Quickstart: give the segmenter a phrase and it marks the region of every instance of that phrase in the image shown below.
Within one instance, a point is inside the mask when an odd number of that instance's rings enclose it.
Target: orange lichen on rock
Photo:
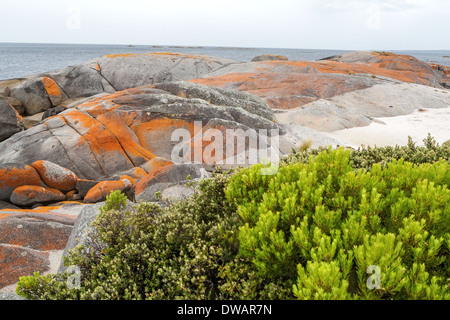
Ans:
[[[9,164],[7,165],[0,165],[0,200],[5,200],[9,201],[11,195],[14,190],[18,187],[25,185],[31,185],[40,186],[44,184],[40,177],[38,173],[34,168],[30,166],[26,166],[19,164]]]
[[[132,112],[108,112],[97,117],[97,120],[103,124],[113,135],[120,138],[120,143],[127,155],[133,163],[144,163],[149,160],[153,159],[156,156],[150,151],[140,144],[139,140],[135,133],[129,126],[133,123],[139,114]]]
[[[56,205],[58,206],[52,205],[54,206],[51,205],[47,206],[42,206],[31,209],[6,209],[0,210],[0,212],[2,212],[6,213],[4,214],[9,216],[12,213],[53,213],[53,211],[55,211],[61,208],[61,205]]]
[[[61,96],[61,93],[58,87],[58,86],[53,79],[46,77],[42,77],[42,80],[44,84],[46,90],[49,96]]]
[[[379,82],[384,78],[388,78],[409,83],[414,83],[431,86],[437,86],[445,81],[447,69],[439,68],[443,77],[437,72],[438,66],[431,66],[410,56],[387,53],[358,53],[344,57],[339,62],[339,57],[334,60],[310,61],[270,61],[258,62],[255,68],[243,68],[244,72],[236,72],[237,67],[233,67],[234,72],[214,77],[208,77],[190,80],[191,82],[228,89],[236,89],[254,94],[266,100],[272,108],[285,109],[295,108],[322,98],[329,98],[349,92],[370,87]]]
[[[0,244],[4,244],[27,247],[37,250],[63,250],[71,233],[72,227],[75,222],[75,217],[66,216],[49,214],[45,215],[41,215],[30,213],[25,213],[21,214],[12,214],[8,217],[0,220]],[[58,227],[48,222],[59,223]]]
[[[35,168],[38,172],[42,180],[51,188],[57,189],[61,191],[65,192],[76,189],[76,183],[78,179],[77,175],[70,170],[48,161],[42,160],[35,162],[30,165]]]
[[[79,132],[82,137],[79,141],[80,146],[88,144],[90,150],[97,159],[110,155],[118,153],[122,155],[122,158],[128,158],[122,147],[121,142],[117,137],[123,138],[119,135],[116,135],[107,128],[103,123],[88,115],[88,114],[78,110],[74,110],[70,112],[59,116],[71,126]]]
[[[43,252],[21,247],[5,245],[0,244],[0,288],[12,285],[18,282],[19,277],[31,275],[35,272],[38,271],[42,273],[48,271],[50,266],[48,258],[50,253],[46,252]]]
[[[134,178],[128,175],[120,175],[120,180],[125,181],[123,182],[127,183],[126,180],[132,184],[135,184],[137,180]]]
[[[142,167],[148,174],[153,173],[153,172],[163,168],[164,167],[169,166],[174,164],[174,163],[166,159],[160,157],[156,157],[142,165]],[[146,176],[148,175],[146,173],[141,179]]]
[[[84,199],[85,203],[95,203],[99,202],[104,201],[109,194],[113,191],[119,190],[124,191],[129,188],[131,188],[132,184],[128,179],[124,179],[117,181],[105,181],[101,182],[96,185],[89,191]]]
[[[113,100],[127,93],[126,89],[125,91],[121,91],[110,94],[103,97],[97,97],[89,100],[77,106],[80,111],[86,111],[90,116],[95,117],[104,113],[106,113],[115,109],[121,107],[121,105],[114,103]]]
[[[237,74],[229,74],[224,76],[212,78],[196,79],[191,81],[200,84],[225,88],[231,88],[251,93],[263,98],[272,108],[279,109],[288,109],[297,107],[322,98],[330,98],[344,93],[367,88],[371,86],[371,81],[366,81],[358,79],[351,79],[346,76],[335,74],[334,75],[318,73],[309,74],[301,73],[241,73]]]
[[[161,174],[171,166],[164,166],[157,169],[156,169],[138,181],[135,185],[134,190],[136,195],[138,195],[144,191],[148,186],[148,185],[152,179]]]
[[[143,168],[139,167],[134,167],[134,168],[128,171],[127,174],[130,177],[135,180],[138,180],[142,178],[147,175],[147,173]]]
[[[189,131],[192,135],[194,131],[194,122],[181,119],[171,118],[155,118],[132,126],[133,130],[138,138],[141,145],[145,148],[153,153],[158,152],[155,150],[158,146],[154,141],[166,141],[168,144],[170,141],[170,137],[168,133],[172,134],[175,130],[180,129],[185,129]]]
[[[56,202],[66,200],[65,195],[60,191],[55,189],[42,187],[38,186],[30,186],[27,185],[16,188],[11,195],[10,199],[11,203],[21,206],[26,206],[31,205],[37,203],[41,203]]]
[[[105,55],[104,57],[110,58],[127,57],[134,57],[138,56],[138,54],[128,53],[123,53],[119,54],[115,54]]]

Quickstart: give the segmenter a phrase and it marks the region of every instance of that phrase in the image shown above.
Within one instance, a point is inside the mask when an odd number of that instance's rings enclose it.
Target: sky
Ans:
[[[450,50],[450,0],[275,0],[86,0],[0,0],[0,42],[56,43],[103,44],[206,46],[354,50]]]

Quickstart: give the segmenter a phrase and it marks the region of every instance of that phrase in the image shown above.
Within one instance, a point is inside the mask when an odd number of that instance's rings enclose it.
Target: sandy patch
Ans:
[[[326,133],[331,137],[340,141],[346,146],[350,146],[356,148],[361,145],[370,146],[377,146],[381,147],[385,146],[406,145],[410,135],[417,145],[423,145],[422,140],[426,138],[429,132],[440,145],[450,139],[450,108],[444,108],[440,109],[421,109],[422,111],[416,111],[411,114],[402,116],[376,118],[376,121],[368,126],[348,129]]]

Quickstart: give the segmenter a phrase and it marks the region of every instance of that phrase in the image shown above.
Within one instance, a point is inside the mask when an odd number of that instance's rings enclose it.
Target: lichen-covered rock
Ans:
[[[69,170],[49,161],[42,160],[35,162],[30,165],[35,168],[46,185],[52,188],[59,190],[63,192],[67,192],[76,189],[76,185],[78,180],[76,174]]]
[[[69,201],[75,201],[80,200],[82,199],[80,194],[79,194],[77,190],[71,190],[65,194],[66,196],[66,200]]]
[[[44,185],[37,171],[33,167],[19,163],[7,163],[5,164],[0,164],[0,200],[4,200],[9,201],[12,193],[16,188],[25,185],[30,185],[39,186]]]
[[[24,185],[17,188],[12,192],[10,199],[11,203],[15,204],[19,206],[30,206],[37,203],[52,203],[66,200],[66,196],[59,190],[50,188],[35,186]]]
[[[180,144],[179,137],[172,138],[179,128],[193,138],[199,128],[214,128],[222,131],[240,126],[257,130],[262,129],[269,130],[278,128],[273,114],[269,106],[261,99],[247,93],[206,87],[198,84],[182,82],[175,82],[131,89],[109,95],[96,97],[62,113],[47,119],[24,132],[17,134],[0,144],[0,162],[24,161],[29,164],[43,159],[57,164],[72,171],[81,179],[105,181],[116,175],[153,161],[155,167],[172,163],[173,148]],[[204,141],[199,146],[203,148],[212,142]],[[194,139],[185,142],[192,145],[195,150]]]
[[[6,244],[26,247],[37,250],[50,251],[59,250],[63,250],[72,229],[74,219],[69,217],[60,217],[54,214],[48,214],[48,218],[43,214],[32,214],[32,211],[22,211],[14,212],[14,210],[8,210],[6,216],[0,218],[0,244]]]
[[[46,110],[42,116],[41,120],[43,120],[47,118],[51,117],[60,113],[66,110],[67,108],[66,106],[60,105],[59,106]]]
[[[113,191],[119,190],[125,192],[131,188],[133,184],[129,179],[125,178],[117,181],[104,181],[99,183],[92,188],[87,194],[84,198],[84,203],[95,203],[104,201],[109,194]]]
[[[189,187],[184,184],[179,184],[168,187],[161,192],[161,199],[165,201],[172,201],[181,200],[185,198],[187,198],[193,195],[195,191],[193,187]]]
[[[54,80],[48,77],[38,76],[30,79],[18,85],[11,90],[11,96],[16,99],[22,102],[25,109],[26,114],[33,115],[46,110],[54,106],[58,106],[67,97],[63,94]]]
[[[14,205],[9,202],[0,200],[0,210],[7,209],[20,209],[20,208]]]
[[[48,259],[49,253],[35,250],[24,247],[20,247],[8,245],[0,244],[0,288],[8,286],[16,283],[19,281],[19,277],[33,274],[34,272],[38,272],[42,273],[48,270],[50,265]]]
[[[159,201],[155,195],[158,192],[163,192],[164,190],[181,182],[186,182],[187,178],[196,179],[209,177],[209,174],[202,168],[197,165],[189,164],[181,164],[177,165],[167,166],[157,170],[138,181],[134,187],[134,194],[136,202],[149,201]]]
[[[251,61],[254,62],[266,61],[281,60],[288,60],[288,58],[284,56],[278,55],[268,54],[265,54],[254,57]]]
[[[434,67],[411,56],[400,55],[384,52],[354,52],[338,56],[330,57],[317,61],[268,61],[233,64],[212,72],[208,75],[191,81],[197,83],[248,92],[252,93],[266,100],[273,109],[293,109],[321,99],[327,99],[374,86],[381,83],[404,82],[441,88],[448,78],[444,71],[440,71],[438,66]]]
[[[14,134],[24,130],[23,120],[19,113],[8,103],[4,99],[0,98],[0,142],[8,138]]]
[[[60,105],[67,100],[88,97],[103,93],[110,93],[136,87],[162,82],[193,79],[237,61],[200,55],[196,55],[176,53],[149,53],[147,54],[128,54],[108,55],[74,66],[69,66],[58,70],[35,76],[31,76],[26,80],[14,85],[10,90],[11,96],[22,103],[28,115],[32,115]]]
[[[70,207],[63,206],[59,207],[43,207],[32,210],[18,209],[13,208],[0,210],[0,289],[15,284],[19,281],[19,277],[32,275],[34,272],[38,271],[42,274],[49,271],[56,272],[59,265],[59,260],[65,247],[71,233],[78,214],[82,209],[81,205],[77,207],[73,206]]]
[[[99,181],[97,181],[85,179],[79,179],[76,184],[76,189],[81,198],[83,199],[91,189],[99,183],[101,182]]]

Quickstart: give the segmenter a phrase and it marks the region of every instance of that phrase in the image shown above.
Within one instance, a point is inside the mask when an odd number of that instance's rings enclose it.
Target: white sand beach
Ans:
[[[429,132],[440,145],[450,139],[450,108],[442,108],[440,109],[420,109],[411,114],[402,116],[376,118],[374,122],[368,126],[364,127],[359,127],[331,132],[326,134],[331,137],[342,142],[347,146],[355,148],[362,145],[374,147],[404,145],[408,144],[408,136],[411,136],[417,145],[423,145],[422,140],[426,138]]]

